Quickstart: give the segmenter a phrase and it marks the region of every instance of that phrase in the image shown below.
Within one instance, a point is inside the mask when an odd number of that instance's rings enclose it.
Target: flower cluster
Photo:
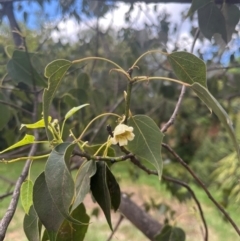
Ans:
[[[134,139],[135,135],[133,133],[133,127],[128,126],[124,124],[121,124],[117,125],[113,132],[113,136],[110,140],[113,145],[119,144],[119,146],[122,146],[127,145],[128,141],[132,141]]]

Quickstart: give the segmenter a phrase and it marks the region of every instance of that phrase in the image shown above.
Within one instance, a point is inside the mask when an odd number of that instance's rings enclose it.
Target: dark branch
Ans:
[[[111,234],[107,240],[108,241],[112,240],[114,234],[115,234],[119,227],[124,218],[125,217],[121,214],[118,221]]]
[[[168,150],[176,159],[192,176],[202,188],[205,192],[209,198],[222,213],[225,217],[231,224],[235,230],[238,234],[240,237],[240,231],[237,225],[236,224],[225,210],[214,198],[206,187],[204,183],[198,178],[194,172],[181,158],[170,146],[164,143],[162,143],[162,146]]]
[[[176,105],[173,113],[169,120],[163,127],[161,130],[162,133],[163,131],[163,133],[167,131],[168,128],[172,125],[173,125],[173,124],[178,113],[183,99],[186,89],[186,88],[183,84],[180,95],[179,96],[178,101]]]
[[[20,110],[25,113],[29,115],[33,115],[31,114],[33,113],[23,108],[21,108],[21,107],[11,103],[4,101],[0,100],[0,104],[2,104],[10,107],[16,109]]]
[[[162,178],[164,180],[172,182],[184,187],[185,187],[192,196],[192,197],[194,200],[198,208],[203,224],[205,231],[204,241],[208,241],[208,229],[206,221],[204,217],[204,215],[203,211],[201,207],[201,205],[196,196],[194,192],[190,187],[189,185],[184,182],[181,181],[174,178],[163,175]]]
[[[12,195],[13,193],[14,192],[10,192],[2,195],[0,195],[0,200]]]
[[[14,189],[12,198],[8,208],[5,214],[1,220],[0,225],[0,241],[2,241],[4,240],[7,229],[14,215],[17,205],[19,199],[20,191],[21,186],[28,174],[29,169],[31,162],[31,160],[27,160],[27,161],[20,176],[17,181]],[[37,149],[37,144],[33,144],[29,153],[29,156],[33,156],[35,153]],[[35,131],[34,136],[37,137],[36,130]]]

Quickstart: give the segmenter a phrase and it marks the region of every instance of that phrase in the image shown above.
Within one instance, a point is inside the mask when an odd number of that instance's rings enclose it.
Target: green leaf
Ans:
[[[211,0],[192,0],[192,3],[187,15],[188,18],[190,15],[191,15],[197,10],[201,8],[207,4],[211,2]]]
[[[217,6],[217,5],[212,2],[210,2],[210,3],[199,9],[198,10],[198,17],[199,27],[202,33],[207,39],[211,40],[214,34],[218,33],[221,35],[223,40],[227,43],[227,34],[224,16],[220,10]]]
[[[135,134],[135,138],[131,141],[128,143],[127,148],[129,151],[139,157],[144,159],[150,163],[155,167],[158,172],[159,178],[160,180],[162,173],[162,169],[161,146],[162,140],[164,135],[163,134],[160,130],[159,128],[153,120],[147,116],[141,115],[136,115],[129,119],[128,125],[133,127],[134,128],[133,133]]]
[[[21,202],[23,207],[26,214],[28,214],[29,210],[32,205],[33,201],[32,198],[33,200],[33,183],[32,181],[28,179],[29,180],[25,180],[23,184],[21,186]]]
[[[114,209],[115,213],[118,209],[120,205],[121,199],[121,191],[119,185],[116,180],[114,176],[108,167],[106,167],[106,180],[110,196],[111,200],[111,207]]]
[[[184,232],[181,228],[175,227],[169,225],[165,225],[162,230],[160,234],[156,236],[154,240],[159,241],[184,241],[186,240],[186,236]]]
[[[49,240],[49,236],[47,230],[45,229],[43,233],[42,240],[40,241],[48,241]]]
[[[25,234],[29,241],[40,241],[39,228],[39,220],[36,212],[33,206],[34,205],[32,205],[29,211],[29,214],[26,214],[24,218],[23,225],[23,227]]]
[[[206,66],[204,62],[193,54],[186,52],[173,52],[167,56],[168,60],[172,67],[175,74],[179,80],[185,83],[192,84],[196,82],[197,82],[206,87]]]
[[[88,225],[78,225],[69,223],[66,219],[60,228],[57,237],[57,241],[83,241],[88,228]],[[86,210],[84,204],[81,203],[71,214],[72,218],[76,219],[77,220],[82,223],[89,223],[90,219],[91,218],[87,215]]]
[[[64,220],[64,217],[61,215],[53,201],[48,189],[47,184],[45,178],[45,174],[43,171],[36,180],[34,184],[33,191],[33,201],[34,207],[42,224],[44,225],[48,233],[50,240],[51,241],[55,241],[56,239],[57,233],[60,227]]]
[[[54,96],[60,84],[62,79],[71,65],[71,62],[67,60],[61,59],[52,62],[46,66],[45,71],[45,75],[48,79],[48,88],[44,89],[43,98],[43,114],[44,120],[46,124],[46,130],[48,137],[48,139],[50,139],[50,135],[48,129],[48,122],[49,109],[52,102]]]
[[[8,123],[11,116],[11,114],[9,113],[11,113],[7,105],[1,104],[0,105],[0,113],[4,113],[5,114],[1,114],[0,123],[0,131],[5,127],[7,127],[7,123]]]
[[[74,107],[70,110],[69,110],[65,116],[65,120],[66,120],[74,114],[76,113],[74,112],[76,112],[84,107],[90,105],[88,104],[84,104],[77,107]]]
[[[236,25],[238,24],[240,17],[240,12],[239,8],[235,5],[231,4],[228,4],[224,3],[222,10],[223,15],[225,19],[226,24],[227,36],[228,42],[230,41],[233,33],[234,33]]]
[[[30,135],[26,134],[23,138],[23,139],[13,145],[2,151],[0,153],[1,154],[5,152],[16,148],[19,147],[30,144],[34,143],[35,137],[32,135]]]
[[[86,73],[81,73],[77,78],[77,84],[78,88],[86,90],[89,90],[90,86],[90,78],[88,74]]]
[[[85,197],[90,190],[90,179],[96,172],[96,162],[92,160],[91,160],[82,164],[77,174],[75,184],[76,188],[76,192],[74,204],[73,203],[72,210],[73,210],[79,206],[83,201]]]
[[[32,55],[32,54],[24,52],[26,51],[15,50],[13,54],[12,59],[8,62],[7,66],[7,70],[9,75],[13,81],[17,83],[22,82],[28,85],[33,85],[33,83],[39,86],[46,86],[46,84],[43,78],[36,70],[32,64],[30,59]]]
[[[77,220],[75,220],[71,217],[69,213],[69,209],[72,203],[74,197],[75,191],[74,183],[73,179],[69,170],[69,162],[71,154],[76,144],[65,143],[61,143],[54,148],[51,153],[47,161],[45,169],[46,182],[51,196],[55,204],[59,211],[68,221],[73,222],[79,224]]]
[[[45,75],[46,78],[50,78],[53,74],[55,74],[60,70],[61,72],[65,70],[66,67],[68,69],[71,65],[71,61],[63,59],[58,59],[56,60],[55,60],[51,62],[46,66],[44,75]]]
[[[105,162],[103,162],[99,161],[98,163],[97,161],[97,169],[96,173],[91,179],[90,185],[93,196],[103,211],[105,215],[107,221],[111,230],[112,230],[111,215],[111,211],[110,213],[111,207],[111,199],[109,191],[106,180],[106,169],[107,167]]]
[[[28,128],[29,129],[43,128],[45,127],[45,123],[43,119],[40,120],[34,123],[30,124],[21,124],[20,129],[20,130],[24,127]],[[48,123],[51,122],[52,118],[50,115],[48,118]]]
[[[88,95],[86,91],[82,89],[76,88],[74,89],[72,89],[62,95],[62,97],[66,103],[70,106],[74,106],[79,104],[80,103],[84,103],[88,102]]]
[[[232,121],[230,119],[228,115],[223,108],[219,103],[211,94],[208,90],[199,84],[198,83],[194,83],[191,87],[193,90],[198,96],[207,106],[211,110],[216,114],[221,122],[222,122],[234,144],[236,152],[237,152],[238,158],[240,161],[240,150],[239,145],[237,139],[235,135],[235,132],[232,125]]]

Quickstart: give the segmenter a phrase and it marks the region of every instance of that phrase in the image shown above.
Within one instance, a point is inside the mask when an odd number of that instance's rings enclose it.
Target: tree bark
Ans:
[[[7,2],[3,4],[2,5],[2,9],[3,15],[5,15],[8,19],[10,26],[14,42],[15,46],[17,46],[19,48],[23,47],[23,39],[21,35],[21,30],[16,20],[13,9],[13,2]],[[1,4],[1,0],[0,2]]]
[[[126,194],[122,193],[121,198],[121,203],[119,209],[120,212],[138,229],[146,236],[149,240],[154,241],[157,234],[159,234],[163,226],[162,224],[155,220],[147,213],[133,202]]]

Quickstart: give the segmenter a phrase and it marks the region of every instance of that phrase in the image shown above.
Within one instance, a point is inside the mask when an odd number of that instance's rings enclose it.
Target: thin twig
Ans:
[[[199,36],[200,32],[200,31],[199,27],[195,33],[191,48],[191,53],[193,53],[194,48],[196,41]]]
[[[13,193],[10,203],[6,212],[0,222],[0,241],[3,241],[5,237],[7,229],[15,213],[19,198],[20,194],[20,189],[22,184],[26,178],[28,174],[31,163],[31,159],[28,159],[25,164],[24,166],[21,174],[17,180]],[[31,113],[33,122],[36,122],[37,118],[37,111],[38,99],[36,95],[36,98],[33,98],[33,113]],[[30,152],[29,150],[28,156],[34,156],[37,150],[37,143],[34,143],[31,147]],[[32,78],[33,90],[36,91],[36,80],[34,79],[32,63],[31,66],[31,71],[32,75],[31,76]],[[23,42],[25,46],[26,54],[29,59],[30,64],[31,62],[30,57],[28,53],[27,48],[25,41],[25,38]],[[34,136],[37,141],[38,138],[38,132],[35,128],[34,131]]]
[[[15,181],[13,181],[3,176],[0,176],[0,180],[1,179],[6,182],[10,183],[11,185],[15,185]]]
[[[184,187],[185,187],[192,196],[192,197],[194,200],[198,208],[203,224],[205,231],[204,241],[208,241],[208,229],[206,221],[204,217],[204,215],[203,211],[201,207],[201,205],[196,196],[194,192],[187,183],[184,182],[174,178],[163,175],[162,174],[162,179],[168,181],[175,183]]]
[[[204,226],[205,232],[205,234],[204,241],[208,241],[208,230],[205,218],[202,210],[201,205],[196,196],[194,192],[190,187],[189,185],[184,182],[181,181],[164,175],[162,175],[162,179],[164,180],[173,182],[178,184],[179,185],[184,186],[189,192],[192,196],[192,197],[196,203],[197,207],[198,207],[201,218]],[[137,166],[148,174],[154,175],[158,176],[158,172],[153,170],[151,170],[144,166],[136,157],[132,157],[131,160],[132,163]]]
[[[28,174],[29,169],[31,162],[30,158],[26,163],[21,174],[16,183],[13,193],[13,195],[8,208],[4,216],[3,217],[0,222],[0,241],[2,241],[4,240],[7,229],[14,215],[17,205],[19,199],[20,191],[21,186]],[[29,155],[29,156],[33,156],[35,153],[37,149],[37,144],[33,144],[30,150]],[[37,131],[35,130],[34,136],[37,137]]]
[[[183,97],[185,93],[186,89],[186,88],[183,84],[180,95],[178,99],[178,101],[176,105],[173,113],[168,122],[165,124],[164,125],[161,129],[161,133],[162,131],[163,133],[167,131],[168,128],[172,125],[173,125],[173,124],[178,113],[180,108],[181,102],[182,104]]]
[[[235,230],[238,234],[240,237],[240,230],[237,225],[232,219],[222,206],[217,202],[206,187],[204,183],[198,178],[194,172],[181,158],[170,146],[164,143],[162,143],[162,146],[168,150],[177,160],[192,176],[202,188],[205,192],[209,198],[222,213],[225,217],[231,224]]]
[[[32,112],[29,111],[25,109],[20,107],[20,106],[7,102],[0,100],[0,104],[6,105],[15,109],[18,109],[25,113],[29,114],[27,115],[32,115]]]
[[[14,193],[12,192],[8,192],[8,193],[1,195],[0,196],[0,200],[12,195]]]
[[[207,69],[207,72],[218,70],[227,70],[236,68],[239,69],[240,65],[238,64],[236,65],[224,67],[223,66],[217,67],[211,67]]]
[[[166,132],[168,128],[172,125],[173,125],[174,122],[179,111],[181,103],[182,103],[183,98],[186,91],[186,88],[183,84],[181,91],[181,92],[176,105],[173,113],[168,122],[162,127],[161,132]],[[200,30],[198,29],[195,34],[194,39],[192,43],[191,49],[191,53],[193,53],[193,51],[195,44],[200,32]]]
[[[124,218],[125,217],[121,214],[118,221],[111,234],[107,240],[108,241],[112,241],[110,240],[114,237],[113,236],[116,232]]]
[[[111,161],[113,163],[121,161],[124,161],[128,159],[133,157],[133,154],[130,153],[123,156],[113,157],[94,156],[88,154],[88,153],[77,151],[78,150],[73,150],[73,153],[72,151],[73,156],[78,156],[86,158],[87,160],[104,161]]]

